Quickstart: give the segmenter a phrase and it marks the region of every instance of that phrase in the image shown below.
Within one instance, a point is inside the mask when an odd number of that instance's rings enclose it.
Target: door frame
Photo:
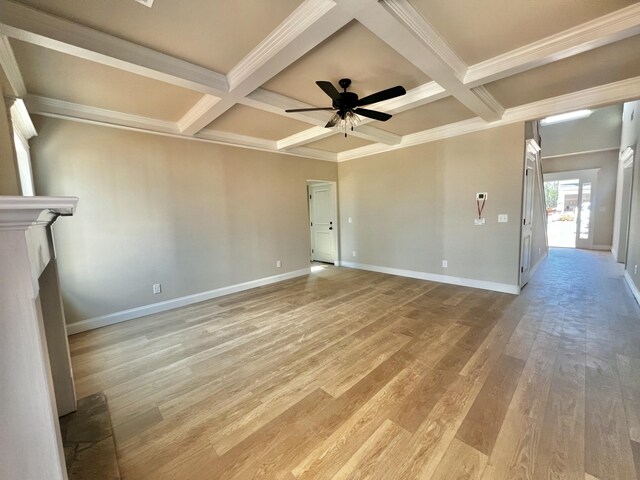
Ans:
[[[332,214],[334,219],[333,223],[334,231],[332,243],[333,257],[333,264],[338,267],[340,256],[339,245],[339,235],[340,229],[339,225],[338,208],[337,183],[336,181],[321,180],[315,179],[306,179],[306,188],[307,220],[307,226],[309,230],[308,240],[309,239],[308,249],[310,261],[312,261],[312,245],[309,204],[309,187],[312,185],[329,185],[331,190],[331,206]]]
[[[523,180],[521,214],[519,238],[519,252],[520,254],[518,272],[518,284],[520,290],[528,283],[532,272],[531,255],[533,244],[533,221],[535,206],[535,184],[541,168],[540,155],[541,149],[535,139],[527,139],[525,143],[525,152],[523,166]],[[525,248],[525,229],[527,226],[529,230],[528,237],[529,238],[528,249]],[[531,195],[531,212],[527,212],[527,197],[528,193]],[[533,169],[531,177],[528,176],[529,161],[533,162]],[[529,178],[531,178],[531,191],[528,192],[528,186]],[[530,213],[529,223],[527,223],[527,214]]]
[[[580,230],[581,210],[579,205],[577,209],[576,228],[576,249],[593,249],[595,232],[595,228],[597,221],[597,211],[595,207],[598,201],[597,190],[597,178],[600,168],[594,168],[590,169],[585,169],[548,173],[543,173],[543,182],[579,179],[579,188],[578,197],[580,200],[582,193],[582,184],[585,182],[591,182],[590,202],[589,237],[585,242],[579,239]]]
[[[619,168],[622,168],[623,176],[623,188],[624,190],[624,175],[626,170],[630,168],[631,180],[629,187],[627,213],[625,221],[626,226],[624,234],[624,241],[625,247],[624,258],[622,262],[626,265],[628,257],[629,237],[629,226],[631,219],[631,207],[634,184],[633,180],[634,170],[635,152],[632,147],[627,147],[620,155],[620,164]],[[626,205],[621,205],[621,216],[623,212],[622,209],[624,209]],[[625,192],[623,191],[623,196]],[[620,227],[622,227],[621,223]]]

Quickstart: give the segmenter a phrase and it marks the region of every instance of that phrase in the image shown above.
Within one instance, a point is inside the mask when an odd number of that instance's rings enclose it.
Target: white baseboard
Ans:
[[[88,319],[73,323],[67,325],[67,334],[71,335],[105,326],[130,320],[148,315],[165,311],[212,299],[222,296],[282,281],[300,276],[306,275],[310,273],[310,268],[306,268],[298,270],[233,285],[152,304]]]
[[[610,245],[593,245],[592,248],[594,250],[610,251],[612,250],[612,246]]]
[[[345,267],[354,268],[370,271],[426,280],[469,287],[495,291],[505,293],[516,294],[520,294],[520,286],[514,285],[457,277],[394,268],[371,265],[345,261],[341,261],[340,265]]]
[[[631,292],[635,298],[636,302],[640,305],[640,292],[637,287],[634,283],[628,271],[625,270],[624,275],[625,280],[631,291]]]

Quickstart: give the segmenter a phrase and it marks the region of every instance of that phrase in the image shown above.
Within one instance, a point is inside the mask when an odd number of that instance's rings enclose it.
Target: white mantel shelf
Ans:
[[[78,201],[77,197],[32,197],[0,196],[0,393],[0,474],[3,480],[66,480],[67,476],[58,418],[77,409],[64,314],[58,281],[58,273],[51,224],[60,216],[74,215]]]
[[[43,226],[51,224],[58,215],[68,216],[74,214],[78,201],[78,197],[59,197],[37,196],[30,197],[18,196],[0,196],[0,229],[18,230],[38,225]]]

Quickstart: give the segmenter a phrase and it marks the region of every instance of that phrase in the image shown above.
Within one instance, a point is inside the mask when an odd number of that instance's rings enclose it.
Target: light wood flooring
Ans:
[[[109,402],[121,472],[124,479],[417,479],[637,479],[640,463],[640,312],[622,278],[622,270],[608,253],[555,249],[520,296],[516,296],[331,266],[311,275],[74,336],[70,339],[78,396],[104,391]]]

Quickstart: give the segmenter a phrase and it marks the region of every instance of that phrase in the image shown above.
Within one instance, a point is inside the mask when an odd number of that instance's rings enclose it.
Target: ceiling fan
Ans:
[[[327,128],[331,128],[337,125],[344,128],[346,138],[348,126],[352,131],[354,127],[360,120],[359,115],[381,121],[386,121],[393,116],[389,114],[360,107],[367,105],[390,99],[406,94],[406,90],[402,86],[398,86],[383,90],[359,99],[357,94],[351,92],[347,92],[347,88],[351,85],[351,80],[345,78],[338,82],[340,87],[343,88],[343,92],[339,92],[333,84],[327,81],[316,81],[316,83],[332,100],[332,107],[305,108],[299,109],[289,109],[284,111],[288,113],[325,110],[335,110],[336,112],[325,126]]]

